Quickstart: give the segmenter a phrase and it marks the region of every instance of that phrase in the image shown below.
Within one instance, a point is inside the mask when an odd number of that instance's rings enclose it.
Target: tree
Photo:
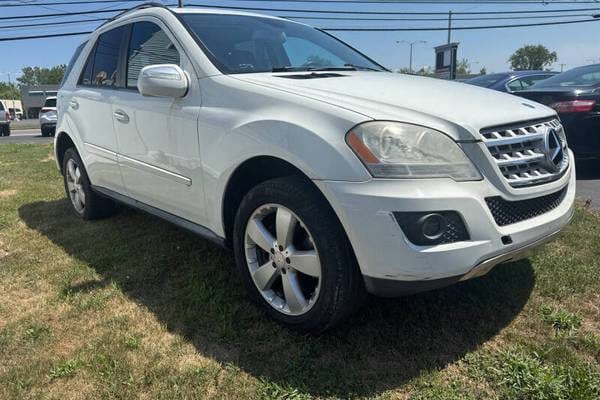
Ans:
[[[14,83],[12,83],[0,82],[0,99],[19,99],[20,97],[20,93],[18,89]]]
[[[511,65],[511,68],[516,71],[525,70],[541,70],[545,67],[550,65],[558,59],[556,51],[551,52],[549,49],[542,45],[526,45],[519,49],[510,57],[508,61]]]
[[[487,69],[484,67],[482,67],[480,71],[480,75],[487,75]]]
[[[460,76],[469,75],[471,74],[471,67],[470,63],[468,59],[461,59],[461,60],[457,62],[456,69],[456,74]]]
[[[26,67],[22,68],[22,75],[16,79],[21,86],[43,85],[48,84],[59,84],[63,77],[67,66],[64,63],[50,68],[34,66],[36,67]]]

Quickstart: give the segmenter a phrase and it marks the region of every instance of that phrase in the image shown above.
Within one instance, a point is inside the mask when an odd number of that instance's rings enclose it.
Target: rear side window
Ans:
[[[156,24],[149,22],[138,22],[133,25],[127,57],[127,78],[126,80],[128,88],[136,88],[139,74],[142,68],[149,65],[162,64],[180,64],[180,57],[177,50],[165,32]]]
[[[60,86],[62,86],[68,77],[71,71],[81,52],[87,43],[87,41],[85,41],[77,47],[66,69],[60,84]]]
[[[0,111],[4,111],[4,107],[1,101],[0,103]]]
[[[100,35],[93,50],[88,57],[84,70],[80,79],[80,84],[104,87],[118,87],[120,82],[119,71],[119,56],[123,38],[127,31],[125,26],[121,26]]]
[[[44,107],[56,107],[56,102],[57,104],[56,98],[51,98],[53,99],[47,99],[44,104]]]

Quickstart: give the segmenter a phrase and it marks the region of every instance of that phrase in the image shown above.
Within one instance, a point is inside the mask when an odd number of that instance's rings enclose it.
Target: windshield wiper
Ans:
[[[349,63],[345,64],[344,65],[344,66],[354,68],[352,69],[359,70],[366,70],[380,72],[382,71],[380,69],[364,66],[360,66]]]
[[[278,67],[273,67],[271,70],[271,72],[288,72],[297,70],[296,68],[289,66],[276,66]]]

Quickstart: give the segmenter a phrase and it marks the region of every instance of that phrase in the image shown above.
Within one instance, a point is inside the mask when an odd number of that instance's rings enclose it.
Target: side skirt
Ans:
[[[167,221],[179,227],[189,231],[222,247],[227,248],[226,240],[218,235],[208,228],[159,209],[103,187],[92,185],[92,190],[103,196],[107,197],[125,205],[135,208],[162,219]]]

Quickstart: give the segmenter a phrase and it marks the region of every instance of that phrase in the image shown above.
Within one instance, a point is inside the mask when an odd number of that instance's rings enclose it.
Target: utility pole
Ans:
[[[447,43],[450,44],[451,42],[452,23],[452,13],[451,9],[448,13],[448,36]]]
[[[560,64],[561,70],[562,73],[564,71],[564,67],[567,65],[565,63],[562,63]]]
[[[183,0],[178,0],[178,6],[179,8],[183,8]]]
[[[405,43],[409,45],[410,47],[409,66],[409,73],[413,74],[412,73],[413,57],[413,46],[416,44],[423,43],[423,44],[428,42],[421,40],[422,41],[410,42],[403,40],[401,41],[396,41],[397,44]]]

